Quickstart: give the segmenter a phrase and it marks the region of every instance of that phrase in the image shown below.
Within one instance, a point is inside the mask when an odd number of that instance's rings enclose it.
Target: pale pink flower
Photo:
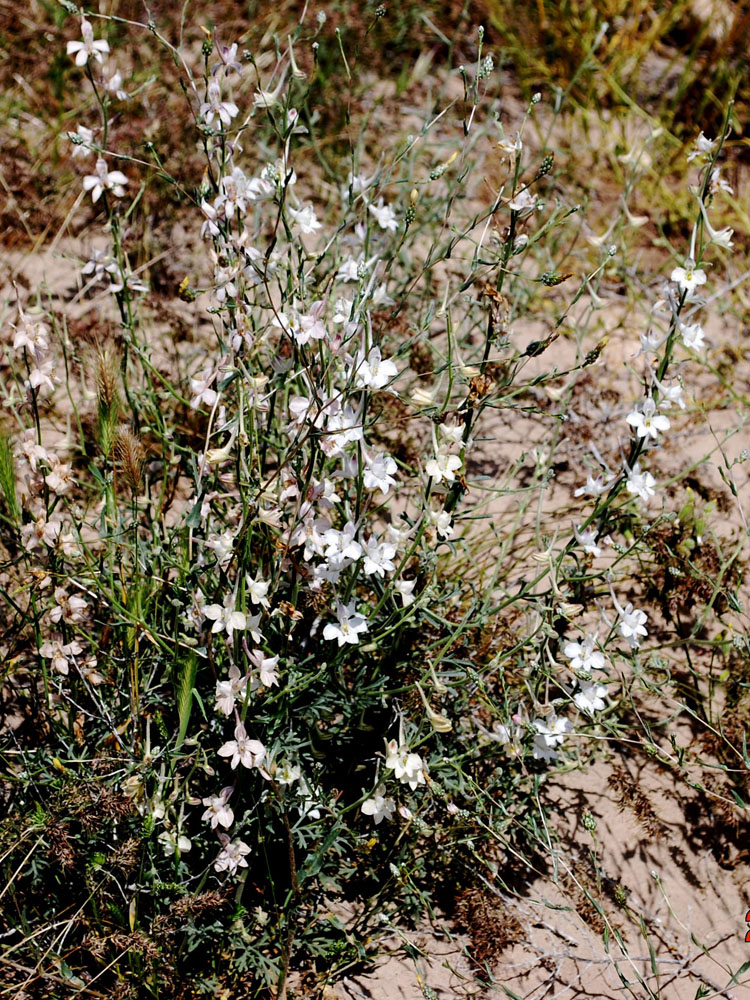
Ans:
[[[230,765],[232,769],[236,769],[237,765],[241,763],[244,768],[258,768],[262,765],[265,755],[265,747],[259,741],[248,738],[243,723],[238,723],[235,729],[235,739],[226,743],[219,748],[218,754],[223,757],[231,757]]]
[[[202,804],[207,807],[201,818],[205,821],[210,822],[212,829],[221,826],[227,829],[232,825],[234,819],[234,815],[231,808],[228,804],[228,800],[232,793],[232,786],[224,788],[218,796],[210,796],[202,800]]]
[[[96,203],[105,191],[110,191],[116,197],[123,197],[125,193],[125,187],[128,183],[128,178],[119,170],[110,171],[105,160],[99,156],[95,166],[94,173],[83,178],[83,187],[85,191],[90,191],[93,203]]]
[[[76,595],[69,596],[64,588],[57,587],[54,591],[54,597],[56,605],[49,613],[50,620],[56,623],[62,619],[68,624],[79,624],[83,619],[84,613],[88,606],[84,599]]]
[[[277,669],[279,660],[279,656],[271,657],[266,656],[261,650],[256,649],[249,652],[249,660],[258,672],[258,676],[261,684],[265,687],[278,686],[279,683]]]
[[[49,455],[50,470],[45,477],[45,482],[49,489],[58,495],[63,495],[68,492],[72,483],[72,468],[70,464],[63,463],[55,455]]]
[[[201,104],[199,112],[200,116],[206,125],[211,125],[214,119],[218,117],[224,126],[229,126],[232,120],[238,113],[238,106],[230,101],[222,101],[220,85],[213,79],[208,85],[207,92],[207,100]]]
[[[213,865],[216,872],[228,871],[229,875],[234,875],[240,867],[249,867],[245,857],[251,853],[251,849],[248,845],[241,841],[237,840],[232,842],[227,842]]]
[[[75,640],[65,645],[59,640],[47,640],[39,649],[40,654],[46,659],[51,660],[53,669],[66,677],[69,672],[69,663],[72,657],[80,655],[83,651],[81,645]]]
[[[216,708],[226,716],[231,715],[235,707],[236,699],[244,700],[246,694],[248,679],[247,675],[242,675],[236,665],[232,664],[228,673],[228,679],[224,681],[217,681],[215,694]]]

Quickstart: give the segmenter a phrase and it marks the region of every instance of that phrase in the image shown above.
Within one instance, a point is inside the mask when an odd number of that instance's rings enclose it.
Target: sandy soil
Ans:
[[[490,888],[501,914],[518,919],[523,938],[505,950],[489,975],[476,979],[466,949],[471,942],[426,929],[405,936],[421,953],[415,961],[403,955],[403,948],[382,960],[375,972],[343,980],[330,995],[343,1000],[421,1000],[421,982],[433,988],[440,1000],[471,996],[507,996],[533,1000],[571,1000],[582,997],[615,1000],[627,996],[665,1000],[692,1000],[702,985],[709,996],[750,999],[750,970],[732,978],[750,958],[745,917],[750,901],[750,868],[744,863],[729,867],[718,862],[709,824],[695,816],[700,807],[695,798],[680,791],[668,769],[647,762],[636,774],[654,814],[639,817],[611,782],[614,764],[602,761],[584,771],[552,776],[544,789],[544,799],[552,808],[554,826],[550,831],[550,877],[531,879],[516,896]],[[587,811],[597,820],[594,836],[584,829],[582,818]],[[615,891],[624,893],[622,905],[615,900]],[[636,776],[631,759],[626,766]]]

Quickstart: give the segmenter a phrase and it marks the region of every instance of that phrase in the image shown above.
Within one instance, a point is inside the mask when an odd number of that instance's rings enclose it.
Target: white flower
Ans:
[[[632,650],[640,647],[640,639],[649,635],[645,626],[647,615],[641,610],[634,609],[632,603],[628,603],[624,609],[617,604],[616,607],[620,617],[619,628],[620,633],[628,642]]]
[[[564,654],[571,660],[570,665],[571,670],[589,673],[596,669],[604,669],[606,661],[604,655],[595,648],[596,638],[591,635],[586,635],[582,642],[568,642],[564,647]]]
[[[220,229],[217,223],[219,217],[216,209],[209,203],[204,200],[200,205],[200,209],[204,217],[204,221],[200,231],[201,238],[205,238],[208,235],[212,237],[219,235]]]
[[[532,213],[536,207],[538,199],[536,195],[532,195],[527,188],[517,194],[509,203],[511,210],[517,212],[523,217]]]
[[[339,648],[347,644],[359,644],[359,634],[370,631],[366,618],[357,613],[354,599],[345,605],[337,602],[336,614],[338,620],[337,624],[329,623],[324,627],[323,636],[326,640],[337,640]]]
[[[635,430],[638,438],[646,438],[650,436],[656,442],[659,431],[667,431],[671,425],[669,419],[658,411],[657,406],[652,397],[648,396],[643,402],[640,411],[636,408],[627,415],[627,421]]]
[[[352,198],[363,192],[372,185],[376,177],[376,173],[367,178],[362,174],[355,174],[350,171],[347,176],[346,184],[341,187],[340,191],[342,200],[347,202],[351,191]],[[325,21],[325,14],[322,20]]]
[[[293,765],[288,761],[284,760],[276,768],[273,774],[274,778],[278,785],[285,786],[290,785],[295,781],[300,780],[301,774],[301,768],[297,765]]]
[[[177,829],[165,829],[157,838],[161,842],[164,853],[169,856],[179,852],[181,854],[189,852],[192,846],[191,841],[185,836],[179,833]]]
[[[90,147],[93,141],[94,135],[94,131],[79,124],[75,133],[68,132],[68,138],[72,140],[73,148],[71,154],[73,158],[82,158],[88,156],[92,151]]]
[[[287,210],[297,227],[303,235],[313,234],[323,226],[318,220],[313,207],[310,205],[298,210],[288,206]]]
[[[601,555],[602,549],[596,543],[598,534],[592,527],[582,531],[575,527],[574,532],[574,536],[587,554],[590,554],[597,558]]]
[[[218,754],[223,757],[231,757],[230,766],[234,770],[240,762],[244,767],[249,769],[262,766],[265,755],[265,747],[258,740],[248,739],[243,723],[238,723],[235,729],[235,739],[224,744],[218,749]]]
[[[128,178],[119,170],[109,171],[105,160],[99,156],[95,166],[94,173],[83,178],[83,185],[84,191],[91,191],[92,200],[95,204],[105,191],[111,191],[115,197],[122,197],[125,193],[125,187],[128,183]]]
[[[246,576],[246,594],[253,605],[260,605],[265,608],[269,607],[270,603],[266,596],[270,587],[270,583],[259,578],[254,578],[248,574]]]
[[[455,481],[456,473],[462,467],[462,462],[459,456],[446,453],[439,450],[435,457],[428,460],[425,464],[425,471],[428,476],[434,480],[434,484],[437,485],[444,481],[451,483]]]
[[[37,443],[35,433],[33,428],[29,428],[24,432],[24,436],[18,448],[18,454],[23,456],[29,464],[32,470],[36,473],[39,461],[49,462],[48,452],[43,446]]]
[[[462,440],[465,429],[462,424],[449,424],[445,423],[439,425],[438,430],[441,438],[453,445],[459,444]]]
[[[83,664],[79,665],[79,671],[84,680],[93,686],[98,686],[105,682],[105,676],[95,669],[97,665],[97,659],[89,656]]]
[[[661,394],[660,406],[664,408],[671,408],[672,405],[676,405],[685,410],[686,405],[683,396],[683,387],[680,383],[676,382],[668,384],[660,382],[655,375],[651,375],[655,385]]]
[[[364,560],[363,568],[365,575],[377,575],[382,578],[388,572],[395,570],[395,565],[392,561],[397,551],[395,545],[385,542],[380,543],[373,536],[365,541],[363,548]]]
[[[342,281],[349,282],[358,282],[364,279],[377,258],[374,256],[367,259],[361,254],[357,260],[350,256],[342,261],[337,272],[337,278]]]
[[[13,349],[17,352],[27,348],[39,361],[49,346],[49,330],[44,322],[35,322],[27,316],[19,306],[19,324],[14,329]]]
[[[395,299],[388,295],[386,283],[382,283],[377,286],[371,296],[371,301],[374,306],[382,308],[395,305]]]
[[[640,346],[639,354],[656,354],[660,348],[666,341],[668,337],[668,333],[661,333],[657,330],[649,329],[646,334],[639,334]]]
[[[254,95],[253,102],[254,108],[271,109],[282,100],[282,94],[286,76],[286,72],[284,72],[281,77],[276,87],[273,91],[265,90],[261,88],[257,88]]]
[[[605,482],[601,476],[595,478],[589,472],[585,485],[574,490],[574,497],[587,496],[598,497],[607,491],[611,480]]]
[[[235,600],[234,595],[228,595],[223,605],[213,604],[206,606],[202,609],[205,617],[213,621],[212,633],[219,633],[225,629],[230,640],[234,630],[242,631],[248,628],[248,623],[245,614],[234,610]]]
[[[326,518],[315,518],[313,512],[311,508],[303,514],[291,531],[289,541],[290,546],[304,545],[303,557],[307,562],[315,555],[323,555],[325,544],[324,538],[326,533],[330,528],[330,523]]]
[[[234,534],[229,528],[220,535],[213,533],[209,534],[206,543],[207,547],[215,552],[220,565],[224,565],[229,562],[233,552],[234,546]]]
[[[222,790],[221,794],[217,796],[211,796],[202,800],[202,804],[207,807],[205,811],[202,815],[202,820],[210,822],[212,829],[215,829],[219,825],[227,829],[231,826],[234,820],[234,815],[232,810],[228,804],[228,800],[233,788],[229,787]]]
[[[325,435],[321,437],[321,447],[328,457],[343,456],[346,445],[354,442],[363,440],[363,428],[360,414],[347,404],[342,408],[331,414],[326,421]]]
[[[511,161],[515,161],[516,156],[520,153],[523,147],[521,138],[518,132],[514,140],[505,135],[496,145]]]
[[[202,206],[203,213],[209,223],[213,223],[213,229],[217,235],[219,230],[215,223],[220,212],[228,219],[232,218],[236,213],[242,216],[246,211],[248,201],[257,200],[258,191],[253,190],[252,183],[243,170],[238,166],[233,166],[231,172],[225,175],[221,181],[221,193],[216,199],[213,207],[209,206],[204,202]],[[207,230],[213,231],[210,225]]]
[[[716,194],[720,189],[730,195],[734,194],[733,189],[725,179],[721,177],[721,170],[719,167],[715,167],[711,172],[710,185],[710,192],[712,195]]]
[[[240,76],[242,72],[242,65],[237,57],[238,43],[234,42],[231,46],[225,46],[217,43],[216,53],[221,61],[213,68],[213,75],[217,75],[222,69],[227,77],[231,72],[235,72]]]
[[[524,733],[521,715],[515,714],[507,725],[498,721],[493,724],[492,731],[486,730],[479,721],[475,720],[478,729],[489,739],[502,745],[507,755],[513,758],[520,758],[523,752],[523,737]]]
[[[394,475],[397,471],[397,465],[394,459],[386,453],[382,452],[371,457],[365,453],[365,466],[363,474],[363,484],[366,490],[378,490],[384,494],[388,493],[391,486],[397,485]]]
[[[128,99],[129,95],[122,87],[123,79],[121,71],[117,68],[109,78],[104,80],[104,86],[110,93],[114,93],[119,100],[124,100]]]
[[[301,816],[313,820],[320,820],[321,814],[318,803],[321,793],[320,789],[311,789],[304,777],[301,777],[297,795],[301,800],[298,807]]]
[[[335,301],[334,308],[333,323],[337,325],[341,323],[349,323],[354,300],[344,297],[340,297]]]
[[[376,346],[371,348],[366,358],[362,351],[358,355],[355,374],[357,387],[362,388],[367,388],[376,390],[384,388],[397,376],[398,370],[395,364],[389,359],[383,359],[379,348]]]
[[[532,723],[536,731],[533,747],[533,758],[548,761],[557,759],[558,754],[555,748],[563,744],[567,733],[573,731],[573,726],[567,718],[559,718],[553,713],[547,720],[537,719]]]
[[[717,143],[717,139],[709,140],[704,134],[702,130],[697,138],[693,148],[687,157],[687,163],[697,158],[701,157],[706,159],[710,158]]]
[[[699,323],[686,324],[680,323],[679,328],[684,346],[695,351],[700,351],[705,347],[704,331],[702,327]]]
[[[382,196],[376,205],[371,203],[368,207],[369,212],[373,215],[381,229],[392,231],[398,230],[398,222],[395,214],[393,210],[389,205],[385,205]]]
[[[695,263],[689,259],[685,263],[685,267],[678,267],[673,270],[671,274],[671,280],[677,283],[682,291],[686,292],[688,297],[692,298],[696,288],[706,283],[707,279],[706,275],[703,269],[696,268]]]
[[[702,199],[698,198],[698,203],[703,217],[705,230],[708,235],[711,242],[726,249],[730,250],[734,245],[731,238],[734,231],[732,228],[728,227],[718,231],[713,229],[710,223],[705,205]]]
[[[579,709],[589,715],[593,715],[594,711],[602,711],[606,706],[604,699],[607,694],[607,686],[594,682],[578,681],[579,689],[574,696],[574,702]]]
[[[331,566],[337,569],[342,569],[352,561],[358,560],[362,554],[362,547],[355,539],[357,528],[353,522],[347,522],[342,530],[330,529],[324,534],[324,541],[326,546],[325,556]]]
[[[94,40],[92,27],[89,21],[84,17],[81,22],[81,30],[83,41],[68,41],[67,46],[67,55],[75,55],[75,64],[80,67],[85,66],[90,57],[101,64],[105,55],[109,52],[109,44],[104,40]]]
[[[48,521],[42,513],[32,521],[22,526],[21,533],[27,549],[32,552],[40,541],[52,549],[56,546],[63,527],[62,520],[58,512],[53,512]]]
[[[102,280],[109,277],[110,283],[110,290],[117,291],[123,287],[120,277],[118,264],[112,257],[102,250],[94,249],[91,257],[83,267],[80,272],[84,275],[93,275],[93,280]]]
[[[230,875],[234,875],[240,867],[249,867],[245,857],[251,853],[251,848],[246,844],[239,840],[231,842],[227,842],[214,863],[214,870],[217,872],[228,871]]]
[[[427,513],[428,520],[431,526],[434,526],[439,537],[443,539],[448,539],[453,534],[454,530],[450,513],[443,509],[431,509]]]
[[[416,581],[399,579],[393,585],[395,590],[399,595],[401,599],[403,607],[407,607],[414,603],[415,599],[413,593]]]
[[[40,395],[44,395],[54,392],[55,382],[59,382],[59,378],[54,373],[54,363],[52,359],[48,358],[30,369],[28,378],[24,384],[39,391]]]
[[[629,472],[626,484],[627,491],[640,497],[646,504],[655,494],[655,478],[648,472],[641,472],[640,464],[636,463],[633,469]]]
[[[424,763],[418,754],[411,752],[406,744],[400,744],[395,740],[391,740],[386,743],[386,754],[385,767],[394,770],[395,776],[401,783],[408,784],[413,791],[421,784],[425,784]]]
[[[361,806],[362,813],[373,818],[375,825],[379,825],[383,819],[390,819],[395,812],[396,807],[393,799],[385,795],[385,786],[381,784],[376,789],[372,796],[364,801]]]
[[[297,323],[292,326],[292,334],[296,342],[301,345],[305,345],[312,340],[323,340],[327,334],[323,319],[326,304],[322,301],[317,301],[311,306],[308,314],[300,314],[297,318]]]
[[[203,403],[208,407],[212,407],[216,401],[218,394],[211,386],[216,378],[216,371],[209,368],[204,370],[201,374],[195,376],[190,379],[190,387],[191,391],[194,395],[190,405],[194,409],[198,409]]]

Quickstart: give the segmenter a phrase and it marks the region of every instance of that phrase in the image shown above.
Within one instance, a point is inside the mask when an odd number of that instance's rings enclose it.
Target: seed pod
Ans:
[[[114,444],[116,429],[122,408],[119,385],[119,359],[110,346],[97,351],[94,366],[94,374],[97,396],[99,441],[103,452],[106,456],[110,455]]]
[[[120,426],[117,430],[114,448],[114,452],[119,472],[134,497],[139,493],[142,485],[142,474],[145,452],[140,440],[127,426]]]

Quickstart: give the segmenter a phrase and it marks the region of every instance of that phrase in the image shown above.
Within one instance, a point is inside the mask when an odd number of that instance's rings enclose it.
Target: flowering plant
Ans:
[[[686,408],[687,373],[707,341],[698,318],[710,280],[708,248],[730,251],[732,231],[710,227],[725,137],[698,140],[699,180],[690,244],[649,309],[649,332],[640,336],[643,395],[620,401],[614,440],[589,444],[552,532],[540,526],[562,428],[580,421],[572,399],[607,345],[587,338],[619,253],[608,232],[573,261],[579,276],[571,293],[561,245],[581,206],[554,204],[553,154],[534,138],[540,95],[503,126],[481,31],[473,76],[462,67],[465,114],[454,99],[377,158],[363,144],[329,163],[319,143],[313,87],[324,20],[308,38],[304,24],[277,50],[244,54],[205,32],[200,57],[144,24],[178,65],[202,164],[181,176],[149,139],[147,162],[127,142],[123,124],[138,93],[99,34],[111,21],[92,15],[75,19],[81,38],[67,42],[67,54],[95,103],[69,138],[82,197],[107,237],[80,263],[81,297],[101,298],[115,334],[88,352],[62,332],[72,316],[41,301],[18,303],[8,351],[16,429],[0,448],[8,601],[25,645],[16,652],[27,700],[39,707],[54,765],[54,797],[14,802],[28,820],[22,837],[72,838],[87,857],[80,907],[92,929],[74,928],[92,970],[111,945],[140,956],[126,972],[121,955],[102,967],[136,996],[140,977],[154,996],[169,988],[171,968],[198,975],[204,992],[249,978],[255,995],[286,996],[291,971],[321,954],[334,970],[369,957],[360,940],[428,910],[456,871],[475,879],[477,860],[493,874],[497,859],[476,853],[475,840],[488,837],[504,858],[529,857],[545,843],[527,805],[553,769],[586,763],[586,747],[619,736],[633,679],[646,677],[660,626],[633,569],[659,528],[665,496],[658,459]],[[161,330],[133,232],[142,193],[158,181],[175,189],[192,234],[190,273],[179,276]],[[532,415],[544,430],[535,447],[499,453],[506,470],[489,482],[487,439]],[[326,907],[346,900],[351,885],[362,908],[350,924],[320,921]],[[571,353],[560,346],[568,314],[586,302]],[[71,404],[63,442],[55,432],[63,384]],[[87,823],[87,803],[101,791],[103,826]],[[696,546],[701,519],[692,507],[682,521]],[[523,322],[532,316],[545,329],[538,339],[523,339]],[[52,920],[60,903],[53,892],[37,912]],[[35,753],[18,749],[27,781]],[[309,165],[314,154],[325,164],[325,180]],[[159,355],[174,341],[172,369]],[[485,170],[492,183],[469,186]]]

